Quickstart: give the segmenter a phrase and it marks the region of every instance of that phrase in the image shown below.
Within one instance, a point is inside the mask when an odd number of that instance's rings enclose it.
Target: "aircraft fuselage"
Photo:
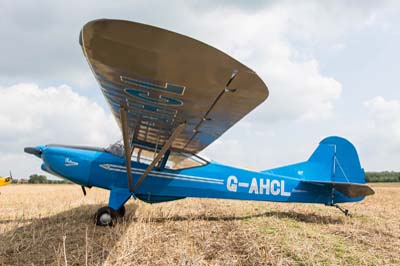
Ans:
[[[301,173],[296,176],[282,176],[267,171],[261,172],[251,171],[228,166],[213,162],[211,162],[203,166],[179,170],[162,169],[154,168],[147,177],[139,188],[134,192],[134,196],[144,201],[153,203],[173,200],[188,197],[215,198],[284,202],[319,203],[329,204],[331,197],[331,190],[326,187],[301,182]],[[52,146],[39,146],[35,148],[42,151],[41,157],[43,161],[42,169],[48,172],[67,179],[82,186],[103,188],[111,191],[110,205],[117,209],[129,199],[131,194],[128,189],[128,184],[125,163],[125,159],[98,149],[86,149],[72,148],[52,145]],[[137,181],[146,169],[148,165],[131,160],[133,183]],[[362,200],[359,198],[350,200],[338,193],[334,202],[345,202]],[[117,191],[115,195],[113,199],[113,191]]]

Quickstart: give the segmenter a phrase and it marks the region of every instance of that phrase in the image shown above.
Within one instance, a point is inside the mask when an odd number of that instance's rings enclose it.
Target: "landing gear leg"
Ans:
[[[95,220],[96,225],[101,226],[111,226],[115,225],[117,221],[118,213],[113,209],[107,206],[100,208],[96,213],[94,217],[94,222]]]
[[[333,206],[340,210],[343,214],[344,212],[344,215],[349,217],[351,216],[348,209],[343,208],[337,204],[333,204],[335,205],[331,205]]]
[[[343,208],[337,204],[335,204],[335,188],[334,185],[331,189],[331,197],[330,204],[324,204],[326,205],[335,207],[341,211],[344,215],[349,217],[350,216],[351,216],[348,209]]]
[[[119,217],[124,217],[124,216],[126,212],[125,206],[123,205],[118,209],[117,213]]]
[[[330,204],[326,204],[324,205],[334,207],[340,210],[344,215],[349,217],[351,216],[348,209],[343,208],[337,204],[332,203]]]

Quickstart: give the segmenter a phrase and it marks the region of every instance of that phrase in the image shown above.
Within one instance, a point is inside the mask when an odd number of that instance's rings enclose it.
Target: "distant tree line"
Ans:
[[[56,180],[54,179],[48,179],[47,176],[43,175],[33,174],[29,176],[29,179],[14,179],[13,178],[12,183],[17,184],[70,184],[73,182],[63,179]]]
[[[385,171],[381,172],[366,172],[366,182],[400,182],[400,172],[388,171]]]

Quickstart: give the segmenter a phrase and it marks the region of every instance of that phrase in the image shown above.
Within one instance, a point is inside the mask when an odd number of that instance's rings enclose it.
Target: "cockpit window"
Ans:
[[[205,165],[209,163],[209,161],[197,155],[190,154],[184,152],[172,151],[169,155],[168,159],[165,165],[165,168],[173,170],[178,170],[201,166]],[[154,159],[157,155],[156,151],[145,148],[139,147],[135,147],[132,153],[131,160],[139,163],[148,164],[149,166]],[[108,146],[105,151],[122,158],[124,157],[124,147],[122,141],[117,141],[117,142]],[[160,160],[157,166],[159,168],[163,160]]]
[[[191,154],[182,152],[171,152],[171,153],[165,166],[165,168],[174,170],[178,170],[196,167],[202,166],[208,164],[207,160],[196,155]]]
[[[110,153],[118,157],[124,157],[124,147],[122,143],[122,141],[118,141],[113,144],[110,144],[107,148],[106,146],[105,151]]]
[[[132,153],[131,160],[137,162],[141,163],[150,164],[153,160],[157,154],[153,151],[146,149],[135,147]],[[112,144],[105,148],[105,151],[110,153],[118,157],[119,157],[123,158],[125,153],[123,143],[121,140]]]

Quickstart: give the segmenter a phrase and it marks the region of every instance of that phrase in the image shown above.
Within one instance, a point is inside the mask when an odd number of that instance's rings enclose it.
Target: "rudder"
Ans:
[[[344,183],[352,183],[365,184],[365,173],[361,166],[357,152],[354,146],[346,139],[334,136],[332,137],[328,137],[322,140],[317,148],[308,160],[309,163],[313,164],[324,165],[327,169],[331,168],[330,174],[324,178],[319,178],[318,181],[326,181]]]
[[[354,146],[347,140],[340,137],[332,136],[322,140],[317,148],[307,161],[295,164],[263,171],[263,173],[288,177],[297,178],[303,182],[320,186],[329,187],[332,191],[337,190],[348,198],[342,201],[350,201],[347,199],[360,199],[365,196],[374,194],[373,190],[365,184],[365,173],[361,166],[357,152]]]

